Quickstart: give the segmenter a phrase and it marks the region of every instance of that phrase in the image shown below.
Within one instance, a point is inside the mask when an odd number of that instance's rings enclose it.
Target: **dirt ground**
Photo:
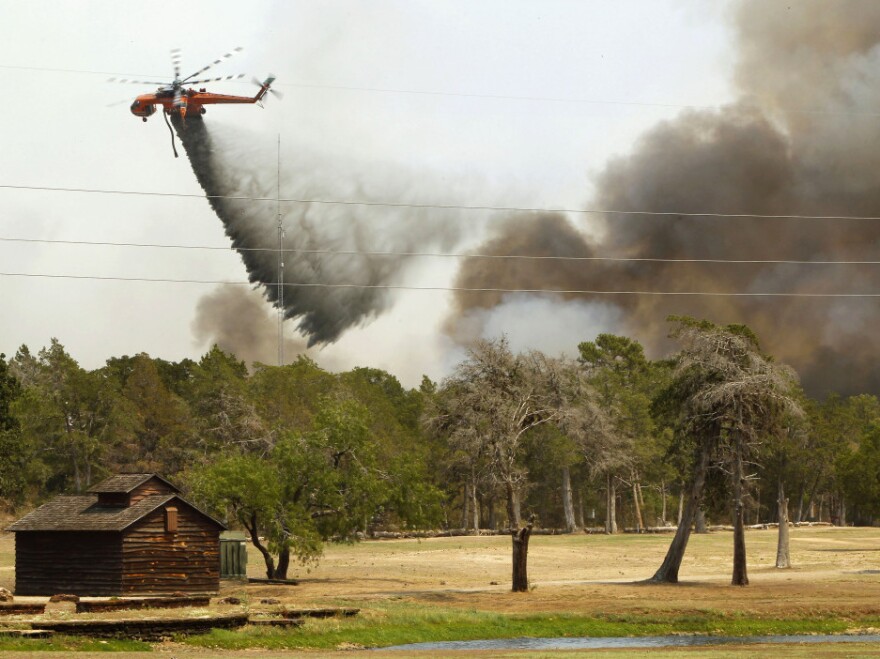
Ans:
[[[329,547],[317,568],[297,571],[299,587],[247,587],[250,596],[271,596],[302,605],[326,605],[329,600],[369,601],[384,598],[401,598],[456,607],[511,612],[546,611],[625,613],[708,611],[735,612],[771,617],[838,611],[841,616],[880,614],[880,529],[828,528],[793,528],[791,542],[793,569],[775,569],[776,533],[773,529],[747,532],[750,587],[730,587],[732,533],[724,532],[692,536],[680,573],[681,583],[676,586],[651,586],[632,583],[650,577],[663,559],[671,535],[602,535],[534,536],[529,549],[529,576],[534,590],[526,594],[510,593],[511,543],[507,536],[442,538],[423,540],[390,540]],[[258,556],[251,550],[248,563],[250,576],[265,576]]]
[[[244,594],[251,603],[270,596],[289,606],[307,607],[346,604],[368,607],[372,603],[391,600],[463,609],[515,613],[539,612],[658,615],[685,615],[689,612],[735,614],[759,618],[804,617],[829,614],[842,619],[880,615],[880,529],[828,528],[793,528],[791,538],[792,570],[775,569],[776,535],[775,530],[749,530],[746,537],[751,586],[730,587],[732,533],[724,532],[692,536],[680,574],[683,583],[675,586],[642,585],[634,582],[650,577],[662,560],[672,535],[601,535],[533,536],[529,556],[529,576],[534,589],[524,594],[510,593],[511,543],[508,536],[494,536],[372,541],[348,545],[330,545],[317,567],[292,570],[291,576],[300,579],[299,586],[268,586],[225,581],[221,595]],[[11,535],[0,533],[0,586],[14,588],[14,544]],[[779,656],[874,656],[870,647],[847,652],[843,648],[813,647],[801,654],[790,647]],[[766,648],[729,648],[714,656],[766,656]],[[259,553],[249,546],[249,574],[255,577],[266,576]],[[203,654],[195,648],[158,648],[160,654]],[[262,659],[277,653],[247,651]],[[680,656],[704,656],[698,652],[682,650]],[[338,655],[334,653],[309,653],[310,657]],[[386,652],[363,653],[378,659]],[[239,653],[209,653],[240,657]],[[361,656],[358,651],[337,656]]]

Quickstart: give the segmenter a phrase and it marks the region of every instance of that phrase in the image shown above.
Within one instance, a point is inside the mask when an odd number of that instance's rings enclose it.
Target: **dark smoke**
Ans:
[[[866,216],[880,216],[880,141],[880,4],[861,0],[777,2],[742,0],[734,12],[739,58],[736,75],[741,101],[716,111],[687,111],[647,132],[630,155],[612,160],[597,178],[596,195],[589,206],[625,211]],[[867,220],[800,220],[606,214],[592,226],[591,240],[558,215],[540,215],[513,219],[474,252],[497,254],[519,253],[748,260],[872,260],[880,243],[880,222]],[[641,339],[656,356],[666,351],[666,315],[687,314],[723,323],[744,322],[757,332],[769,352],[798,369],[810,394],[880,392],[880,381],[874,363],[880,348],[880,307],[868,298],[799,298],[613,296],[583,296],[586,302],[613,302],[621,312],[619,331]],[[532,263],[472,258],[464,263],[456,285],[465,287],[550,288],[615,291],[841,293],[876,293],[878,278],[877,266],[600,262]],[[503,303],[499,296],[460,293],[450,327],[454,337],[463,318]]]
[[[364,324],[387,309],[391,303],[391,294],[384,288],[330,287],[325,285],[353,284],[380,287],[397,282],[408,263],[407,258],[370,255],[366,252],[407,252],[430,247],[449,248],[458,234],[455,218],[434,212],[364,206],[295,203],[280,204],[285,231],[284,250],[284,306],[286,318],[294,319],[300,332],[307,337],[309,346],[335,342],[347,329]],[[279,268],[277,251],[278,241],[277,173],[275,144],[268,145],[257,136],[237,134],[225,126],[222,132],[210,130],[207,122],[197,118],[174,124],[198,180],[247,269],[250,281],[261,285],[264,296],[275,306],[278,301]],[[309,153],[299,153],[293,156],[284,153],[281,198],[315,199],[370,200],[371,192],[362,175]],[[376,175],[371,179],[373,186],[401,189],[379,191],[379,197],[407,200],[413,193],[407,177],[386,167],[387,181],[376,184]],[[352,254],[308,253],[308,250],[348,251]],[[252,201],[253,197],[272,201]]]
[[[200,299],[192,329],[195,338],[202,345],[217,345],[225,351],[232,353],[249,365],[258,362],[269,364],[277,364],[277,316],[271,313],[262,297],[257,291],[240,286],[224,285]],[[285,363],[292,361],[298,356],[307,352],[306,341],[287,338],[284,344]]]

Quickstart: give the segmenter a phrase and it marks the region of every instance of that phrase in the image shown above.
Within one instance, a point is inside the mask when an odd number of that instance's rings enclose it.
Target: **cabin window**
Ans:
[[[176,533],[178,530],[178,511],[176,507],[167,507],[165,510],[165,531],[169,533]]]

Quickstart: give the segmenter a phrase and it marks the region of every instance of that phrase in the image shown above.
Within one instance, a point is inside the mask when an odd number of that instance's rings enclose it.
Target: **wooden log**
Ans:
[[[195,618],[158,618],[111,620],[83,620],[49,621],[40,622],[41,627],[61,634],[87,636],[103,638],[133,638],[146,641],[157,641],[177,633],[188,634],[197,634],[208,633],[212,629],[231,629],[247,625],[248,615],[244,613]]]
[[[132,599],[127,598],[121,599],[78,601],[76,609],[77,613],[86,613],[123,610],[133,610],[149,608],[172,608],[205,607],[210,606],[210,595],[200,596],[170,597],[155,597]]]
[[[45,604],[39,603],[23,603],[9,602],[7,603],[0,603],[0,616],[13,615],[42,615],[45,611]]]
[[[304,625],[304,620],[301,618],[249,618],[248,625],[255,626],[267,626],[290,627],[298,627]]]
[[[53,631],[45,629],[10,629],[0,628],[0,637],[5,638],[35,638],[39,639],[43,638],[47,638],[53,635]]]
[[[292,619],[313,618],[348,617],[356,616],[360,611],[360,608],[321,608],[317,609],[285,609],[280,612],[281,617]]]

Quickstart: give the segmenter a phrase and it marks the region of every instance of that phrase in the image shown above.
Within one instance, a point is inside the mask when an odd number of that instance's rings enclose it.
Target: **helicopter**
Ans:
[[[182,120],[189,118],[199,118],[206,113],[205,105],[220,104],[260,104],[268,91],[280,97],[280,93],[269,88],[276,78],[271,75],[261,82],[254,77],[253,82],[259,86],[259,90],[253,97],[211,93],[204,88],[195,89],[187,86],[244,78],[244,74],[223,76],[196,80],[192,79],[243,50],[239,46],[185,78],[180,79],[180,49],[172,50],[172,62],[174,69],[174,78],[170,83],[111,78],[110,82],[150,85],[160,85],[155,92],[139,95],[130,106],[131,113],[145,121],[156,112],[157,106],[162,106],[165,115],[176,115]]]

